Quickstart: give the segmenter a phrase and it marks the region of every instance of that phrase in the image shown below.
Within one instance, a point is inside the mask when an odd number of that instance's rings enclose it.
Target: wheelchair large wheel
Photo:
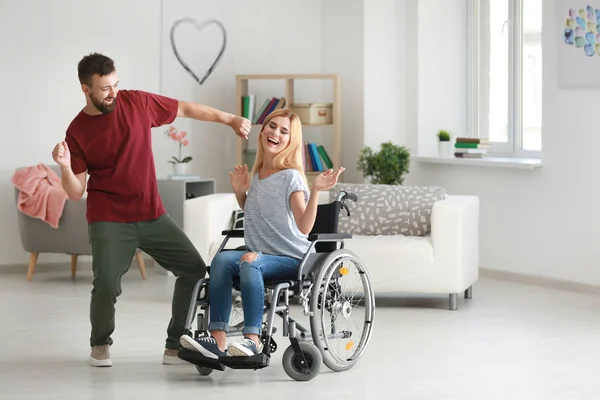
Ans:
[[[242,304],[241,293],[233,290],[232,297],[232,307],[230,315],[229,325],[231,332],[241,331],[244,326],[244,320],[243,309]]]
[[[365,266],[355,254],[345,249],[339,249],[328,255],[319,268],[311,291],[310,303],[313,314],[310,318],[311,331],[314,343],[322,353],[324,364],[332,370],[337,372],[349,369],[356,363],[367,347],[371,336],[375,313],[375,299],[372,282]]]

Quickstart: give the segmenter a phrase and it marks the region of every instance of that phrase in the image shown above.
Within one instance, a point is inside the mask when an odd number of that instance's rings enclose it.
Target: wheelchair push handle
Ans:
[[[338,193],[338,195],[336,200],[344,204],[345,200],[350,200],[354,202],[358,202],[358,197],[356,194],[342,190]]]
[[[344,190],[340,190],[336,199],[340,204],[341,209],[345,209],[347,213],[347,216],[350,216],[350,211],[347,205],[346,204],[346,200],[350,200],[354,202],[358,202],[358,196],[355,194]]]
[[[358,201],[358,196],[356,194],[348,192],[346,198],[351,201],[356,202]]]

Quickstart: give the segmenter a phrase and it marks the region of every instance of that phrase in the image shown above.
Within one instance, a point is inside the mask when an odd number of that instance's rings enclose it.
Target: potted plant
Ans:
[[[379,152],[375,152],[368,146],[362,149],[359,154],[358,163],[358,170],[362,171],[364,177],[369,177],[372,184],[389,184],[402,185],[404,180],[404,175],[409,172],[410,160],[410,152],[406,147],[396,145],[389,141],[382,144]]]
[[[438,156],[444,158],[448,158],[452,157],[452,148],[450,140],[452,136],[448,132],[444,130],[440,130],[437,134],[438,140]]]
[[[178,143],[178,157],[172,156],[172,160],[167,161],[173,165],[173,173],[176,175],[185,175],[187,172],[187,166],[192,159],[192,156],[182,157],[182,151],[183,147],[189,146],[189,140],[185,137],[187,137],[187,132],[182,131],[178,132],[174,126],[170,126],[168,130],[164,133],[171,139]]]

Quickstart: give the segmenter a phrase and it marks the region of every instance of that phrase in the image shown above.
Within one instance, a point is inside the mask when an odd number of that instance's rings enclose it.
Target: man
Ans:
[[[118,89],[119,79],[112,59],[101,54],[95,53],[84,57],[78,64],[78,75],[87,104],[68,126],[65,140],[55,146],[52,155],[61,168],[63,186],[70,199],[79,200],[87,189],[87,218],[92,249],[94,278],[90,306],[91,333],[90,344],[92,349],[89,361],[91,366],[111,366],[110,347],[115,326],[115,303],[121,292],[121,278],[127,271],[138,248],[150,255],[156,262],[177,276],[172,303],[172,316],[168,325],[163,364],[185,363],[177,355],[193,288],[197,281],[205,276],[206,266],[200,255],[185,234],[166,213],[158,192],[152,148],[151,128],[172,123],[176,116],[221,123],[231,127],[237,135],[247,139],[251,126],[249,120],[202,105],[178,100],[141,91]],[[90,176],[87,184],[86,173]]]

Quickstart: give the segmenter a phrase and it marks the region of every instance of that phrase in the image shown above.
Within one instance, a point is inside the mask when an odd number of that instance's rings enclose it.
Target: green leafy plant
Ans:
[[[451,136],[448,132],[444,130],[440,130],[437,135],[439,141],[441,142],[446,141],[450,141]]]
[[[410,152],[406,147],[396,145],[389,141],[382,144],[379,152],[375,152],[368,146],[362,149],[359,154],[358,163],[358,170],[362,171],[364,177],[369,177],[373,184],[394,184],[401,185],[404,180],[404,175],[409,172],[410,160]]]

